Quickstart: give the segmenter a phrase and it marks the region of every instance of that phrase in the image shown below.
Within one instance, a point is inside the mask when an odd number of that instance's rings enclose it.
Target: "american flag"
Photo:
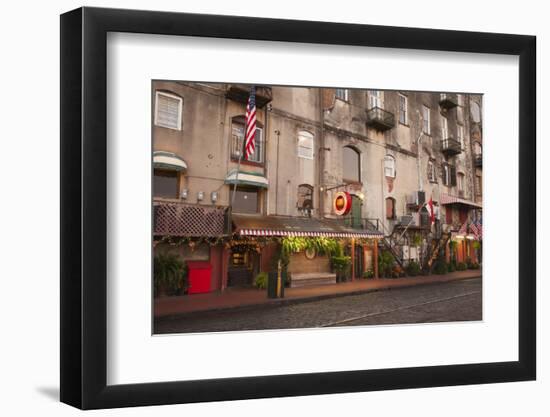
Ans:
[[[477,240],[482,240],[482,224],[480,220],[476,220],[470,225],[470,229],[471,231],[474,235]]]
[[[245,139],[244,143],[245,151],[245,159],[249,159],[253,155],[255,151],[255,145],[256,123],[256,108],[255,87],[251,86],[250,94],[247,106],[246,115]]]

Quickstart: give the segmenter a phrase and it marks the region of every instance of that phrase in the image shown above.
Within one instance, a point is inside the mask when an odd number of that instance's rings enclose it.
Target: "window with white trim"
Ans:
[[[384,104],[383,91],[377,90],[370,90],[368,91],[369,103],[369,108],[371,109],[376,107],[379,108],[383,109],[384,108]]]
[[[161,91],[156,91],[155,98],[155,116],[154,125],[175,130],[182,130],[182,117],[183,99],[179,96]]]
[[[448,120],[445,116],[441,116],[441,131],[442,139],[444,140],[449,138],[448,121]]]
[[[348,89],[336,89],[335,94],[337,99],[339,99],[344,101],[348,101],[349,96],[349,92]]]
[[[427,170],[428,180],[431,182],[435,182],[437,181],[436,176],[435,165],[435,161],[431,159],[429,159],[427,165]]]
[[[398,94],[399,102],[399,122],[402,124],[408,124],[408,99],[405,95],[401,94]]]
[[[298,134],[298,157],[306,159],[313,159],[314,153],[314,138],[312,134],[306,131],[300,131]]]
[[[231,159],[238,160],[244,146],[245,128],[245,116],[237,116],[232,119],[231,142]],[[264,163],[263,152],[264,152],[263,145],[263,131],[258,122],[257,122],[254,142],[255,148],[254,152],[247,161],[259,163]],[[242,160],[244,161],[244,155]]]
[[[457,94],[457,101],[458,105],[457,110],[457,121],[462,122],[463,122],[464,118],[463,113],[464,100],[464,96],[461,94]]]
[[[350,146],[345,146],[343,149],[343,182],[361,182],[361,168],[360,155],[359,151],[354,148]]]
[[[390,155],[386,155],[384,159],[384,175],[387,177],[395,178],[396,174],[395,163],[395,159],[394,157]]]
[[[457,180],[458,190],[462,192],[464,191],[464,187],[465,175],[464,173],[458,173],[457,178]]]
[[[431,131],[430,108],[424,105],[422,107],[422,115],[423,125],[422,130],[423,128],[423,133],[427,134],[431,134]]]
[[[460,125],[458,125],[457,128],[457,139],[460,144],[462,150],[463,148],[464,150],[464,126]]]

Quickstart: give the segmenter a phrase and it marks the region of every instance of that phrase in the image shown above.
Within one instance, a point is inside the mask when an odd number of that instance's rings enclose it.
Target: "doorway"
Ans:
[[[253,285],[255,276],[259,273],[260,265],[260,255],[254,245],[244,244],[236,245],[231,248],[228,270],[228,287],[249,287]]]

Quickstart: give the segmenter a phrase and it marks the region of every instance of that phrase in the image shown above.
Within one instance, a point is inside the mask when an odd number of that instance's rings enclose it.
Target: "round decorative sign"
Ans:
[[[310,260],[314,259],[316,255],[316,251],[315,248],[312,247],[305,250],[305,257]]]
[[[352,204],[352,200],[351,196],[348,192],[342,191],[336,193],[334,198],[333,203],[334,212],[338,215],[345,215],[349,213],[351,209]]]

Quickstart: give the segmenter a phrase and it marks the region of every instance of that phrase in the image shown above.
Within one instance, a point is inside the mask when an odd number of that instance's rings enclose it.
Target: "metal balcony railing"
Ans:
[[[457,140],[453,138],[449,137],[442,140],[441,147],[442,152],[447,156],[450,156],[460,154],[462,151],[462,147],[461,143]]]
[[[367,118],[366,122],[367,126],[369,126],[381,131],[389,130],[395,126],[395,119],[394,114],[390,112],[379,107],[374,107],[367,110]]]
[[[226,97],[230,99],[244,104],[248,103],[250,92],[250,85],[242,84],[228,84],[226,88]],[[267,104],[272,101],[272,88],[263,86],[256,86],[256,104],[257,108],[263,108]]]
[[[155,200],[153,203],[154,210],[153,227],[155,236],[194,237],[218,237],[227,233],[228,217],[228,207],[211,206],[192,204],[176,201]]]
[[[442,108],[449,109],[453,108],[458,106],[458,98],[457,94],[445,93],[441,93],[440,95],[440,99],[439,103]]]

